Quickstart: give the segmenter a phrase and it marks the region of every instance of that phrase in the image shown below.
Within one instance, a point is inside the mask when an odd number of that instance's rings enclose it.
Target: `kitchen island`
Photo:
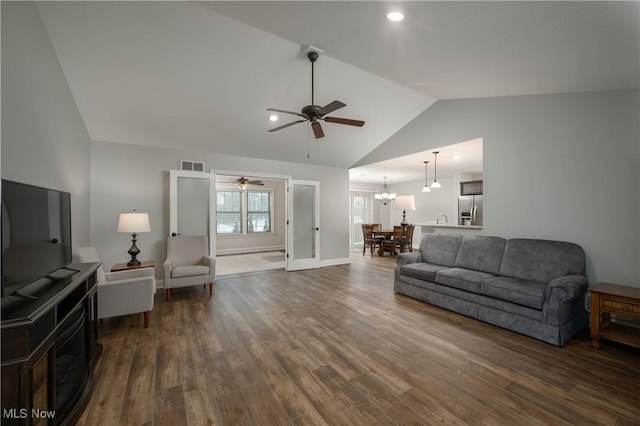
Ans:
[[[457,229],[470,230],[482,230],[484,226],[472,225],[461,225],[450,223],[442,223],[430,222],[425,224],[414,224],[419,227],[420,225],[422,233],[429,232],[433,232],[432,230],[430,231],[429,228],[441,228],[454,229],[459,230]]]

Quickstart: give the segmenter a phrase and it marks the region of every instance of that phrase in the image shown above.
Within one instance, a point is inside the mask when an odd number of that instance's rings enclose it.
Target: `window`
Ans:
[[[217,216],[217,228],[216,232],[219,234],[238,234],[242,233],[241,222],[242,213],[241,208],[241,198],[242,192],[238,191],[217,191],[217,202],[216,206]]]
[[[247,233],[266,232],[271,232],[271,193],[267,191],[247,191]]]
[[[232,190],[222,190],[217,192],[217,234],[241,234],[268,233],[272,232],[272,205],[273,191],[269,190],[259,190],[255,191],[249,190],[244,191]]]
[[[373,207],[375,204],[373,192],[364,192],[350,191],[350,247],[355,248],[358,244],[361,248],[363,241],[362,223],[373,223],[374,215],[374,211]]]

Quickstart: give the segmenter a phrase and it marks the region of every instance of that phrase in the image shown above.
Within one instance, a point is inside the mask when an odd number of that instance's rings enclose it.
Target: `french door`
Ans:
[[[215,199],[215,175],[210,173],[179,170],[170,170],[170,226],[169,235],[207,235],[209,239],[209,247],[210,255],[215,257],[216,218]]]
[[[291,271],[304,269],[319,268],[319,182],[315,181],[289,180],[288,203],[287,236],[288,240],[287,255],[287,270]]]

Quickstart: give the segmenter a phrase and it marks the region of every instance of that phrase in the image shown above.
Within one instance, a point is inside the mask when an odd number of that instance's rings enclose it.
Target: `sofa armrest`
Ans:
[[[402,266],[407,264],[416,263],[422,262],[422,254],[418,251],[413,252],[407,252],[398,254],[396,258],[396,266]]]
[[[203,259],[203,264],[209,267],[209,271],[210,281],[212,284],[215,280],[216,272],[216,259],[210,256],[204,256]]]
[[[577,318],[585,323],[581,325],[586,327],[588,322],[584,303],[584,298],[587,291],[588,284],[587,277],[580,275],[570,275],[554,279],[548,283],[545,295],[545,300],[543,306],[543,314],[544,322],[555,326],[559,326],[564,324],[569,321],[576,321]]]
[[[170,259],[166,259],[163,265],[164,276],[165,288],[168,288],[166,284],[170,284],[171,276],[171,272],[174,267],[173,261]]]
[[[588,284],[587,277],[580,275],[569,275],[557,278],[548,283],[545,295],[545,300],[558,300],[563,303],[567,303],[571,302],[585,294],[587,290]]]

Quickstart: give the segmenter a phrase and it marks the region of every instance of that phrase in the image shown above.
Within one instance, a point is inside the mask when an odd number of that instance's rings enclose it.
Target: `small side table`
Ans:
[[[111,268],[111,272],[115,272],[134,269],[147,268],[153,268],[155,267],[155,263],[152,259],[152,261],[143,261],[139,264],[141,265],[131,266],[127,265],[127,263],[122,263],[116,264]]]
[[[640,329],[617,323],[610,323],[611,314],[624,318],[640,320],[640,287],[633,287],[607,283],[599,283],[589,289],[591,296],[591,347],[600,348],[601,344],[600,340],[605,339],[635,347],[640,349]]]

